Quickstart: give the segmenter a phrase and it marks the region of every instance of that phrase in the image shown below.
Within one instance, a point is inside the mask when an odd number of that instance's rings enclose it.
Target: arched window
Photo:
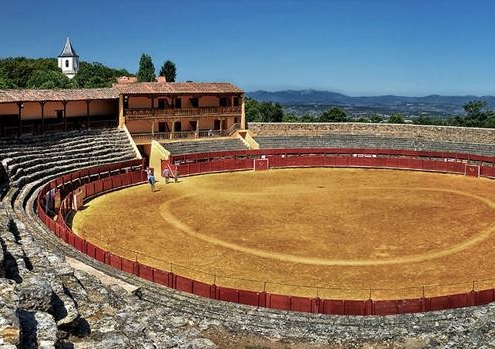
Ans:
[[[69,68],[69,60],[66,60],[65,63],[65,67],[68,68]]]

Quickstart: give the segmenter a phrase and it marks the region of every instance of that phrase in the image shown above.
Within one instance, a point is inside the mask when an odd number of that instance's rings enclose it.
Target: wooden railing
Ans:
[[[241,114],[241,106],[231,106],[229,107],[209,107],[187,108],[160,109],[144,108],[135,108],[129,109],[124,111],[124,115],[129,118],[158,118],[170,116],[185,116],[210,115],[226,115]]]
[[[200,138],[223,137],[228,136],[240,128],[240,124],[235,122],[232,126],[225,130],[218,130],[202,129],[198,131],[190,130],[170,132],[158,132],[150,133],[152,132],[131,133],[133,140],[137,143],[141,144],[148,143],[154,140],[160,141],[161,140],[187,139],[196,138]]]

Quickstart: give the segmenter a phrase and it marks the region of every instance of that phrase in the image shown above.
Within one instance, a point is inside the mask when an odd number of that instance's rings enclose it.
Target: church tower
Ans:
[[[76,53],[70,41],[68,36],[65,45],[62,51],[58,57],[58,65],[62,70],[62,72],[70,78],[73,78],[79,69],[79,57]]]

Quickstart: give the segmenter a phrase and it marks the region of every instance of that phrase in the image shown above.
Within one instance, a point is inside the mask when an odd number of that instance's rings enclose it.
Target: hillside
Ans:
[[[247,93],[248,97],[261,101],[270,101],[282,104],[285,109],[293,111],[297,114],[325,109],[329,106],[337,106],[344,107],[352,112],[366,112],[387,113],[400,112],[406,115],[417,114],[448,115],[464,113],[463,105],[469,101],[478,100],[486,102],[489,109],[495,108],[495,97],[491,96],[481,96],[481,97],[469,95],[463,96],[450,96],[432,95],[421,97],[411,97],[390,95],[376,96],[368,96],[354,97],[334,92],[313,90],[291,90],[277,91],[273,92],[260,90]]]

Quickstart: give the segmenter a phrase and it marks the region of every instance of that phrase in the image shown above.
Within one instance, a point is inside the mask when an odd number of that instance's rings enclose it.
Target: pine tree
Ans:
[[[150,56],[144,53],[143,53],[140,59],[139,66],[139,70],[137,74],[137,78],[138,82],[150,82],[155,80],[155,68],[153,64],[152,60]]]
[[[176,68],[175,64],[171,61],[167,60],[162,66],[160,70],[159,76],[164,76],[167,82],[175,82],[176,76]]]

